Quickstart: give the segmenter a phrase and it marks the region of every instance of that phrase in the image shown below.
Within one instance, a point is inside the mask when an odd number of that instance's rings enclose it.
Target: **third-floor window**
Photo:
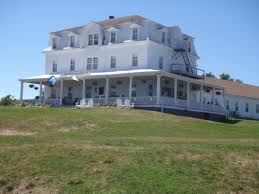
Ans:
[[[137,40],[138,38],[138,28],[132,28],[132,40]]]
[[[53,62],[52,67],[52,72],[57,72],[57,64],[54,60]]]
[[[70,47],[75,47],[75,36],[70,36]]]
[[[116,57],[115,56],[111,56],[111,59],[110,66],[112,69],[116,68]]]
[[[98,45],[98,34],[89,34],[88,37],[88,45]]]
[[[162,42],[164,45],[165,41],[165,32],[162,32]]]
[[[70,62],[70,71],[75,71],[75,59],[71,59]]]
[[[132,54],[132,66],[134,67],[138,66],[138,56],[134,54],[133,56]]]
[[[110,40],[110,42],[113,43],[117,42],[116,41],[116,32],[111,32],[110,37],[111,35]]]
[[[57,49],[57,38],[53,38],[52,41],[52,47],[53,49]]]

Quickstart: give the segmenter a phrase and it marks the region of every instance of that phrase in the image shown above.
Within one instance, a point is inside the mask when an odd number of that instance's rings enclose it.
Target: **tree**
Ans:
[[[211,72],[207,73],[204,75],[207,77],[213,78],[216,78],[216,76]]]
[[[232,81],[233,80],[230,75],[226,73],[222,73],[221,75],[220,73],[220,79],[225,80],[231,80]]]
[[[0,101],[0,106],[4,106],[13,105],[15,104],[15,99],[14,101],[13,96],[9,95],[6,96],[1,98]]]
[[[235,82],[239,84],[243,84],[243,81],[239,79],[236,79]]]

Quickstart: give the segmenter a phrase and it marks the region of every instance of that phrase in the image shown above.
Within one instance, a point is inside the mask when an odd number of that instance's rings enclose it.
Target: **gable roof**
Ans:
[[[237,96],[252,98],[254,98],[259,99],[259,86],[256,86],[248,84],[240,84],[233,81],[224,80],[207,77],[205,77],[205,81],[209,83],[214,84],[220,85],[224,87],[225,87],[226,93],[230,95]]]

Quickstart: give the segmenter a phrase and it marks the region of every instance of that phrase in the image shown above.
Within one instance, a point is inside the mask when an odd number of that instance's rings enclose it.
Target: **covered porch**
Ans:
[[[224,87],[209,84],[204,81],[181,76],[175,74],[163,72],[156,70],[149,69],[140,70],[95,73],[62,75],[63,74],[55,75],[59,82],[53,87],[49,87],[47,84],[47,78],[52,75],[45,75],[40,78],[33,78],[21,79],[21,91],[20,100],[23,100],[23,83],[34,83],[40,85],[39,96],[39,103],[47,103],[55,106],[72,105],[82,98],[93,99],[95,104],[104,105],[115,103],[117,98],[121,98],[122,100],[129,99],[133,103],[135,107],[159,107],[179,109],[193,111],[213,113],[221,114],[225,114],[224,97]],[[44,98],[42,98],[42,88],[44,85]]]

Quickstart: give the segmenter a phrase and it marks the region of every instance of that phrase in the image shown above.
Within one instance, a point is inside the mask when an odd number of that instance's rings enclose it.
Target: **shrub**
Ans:
[[[5,106],[14,105],[15,103],[15,98],[14,100],[13,96],[9,95],[6,96],[1,98],[0,103],[1,106]]]

